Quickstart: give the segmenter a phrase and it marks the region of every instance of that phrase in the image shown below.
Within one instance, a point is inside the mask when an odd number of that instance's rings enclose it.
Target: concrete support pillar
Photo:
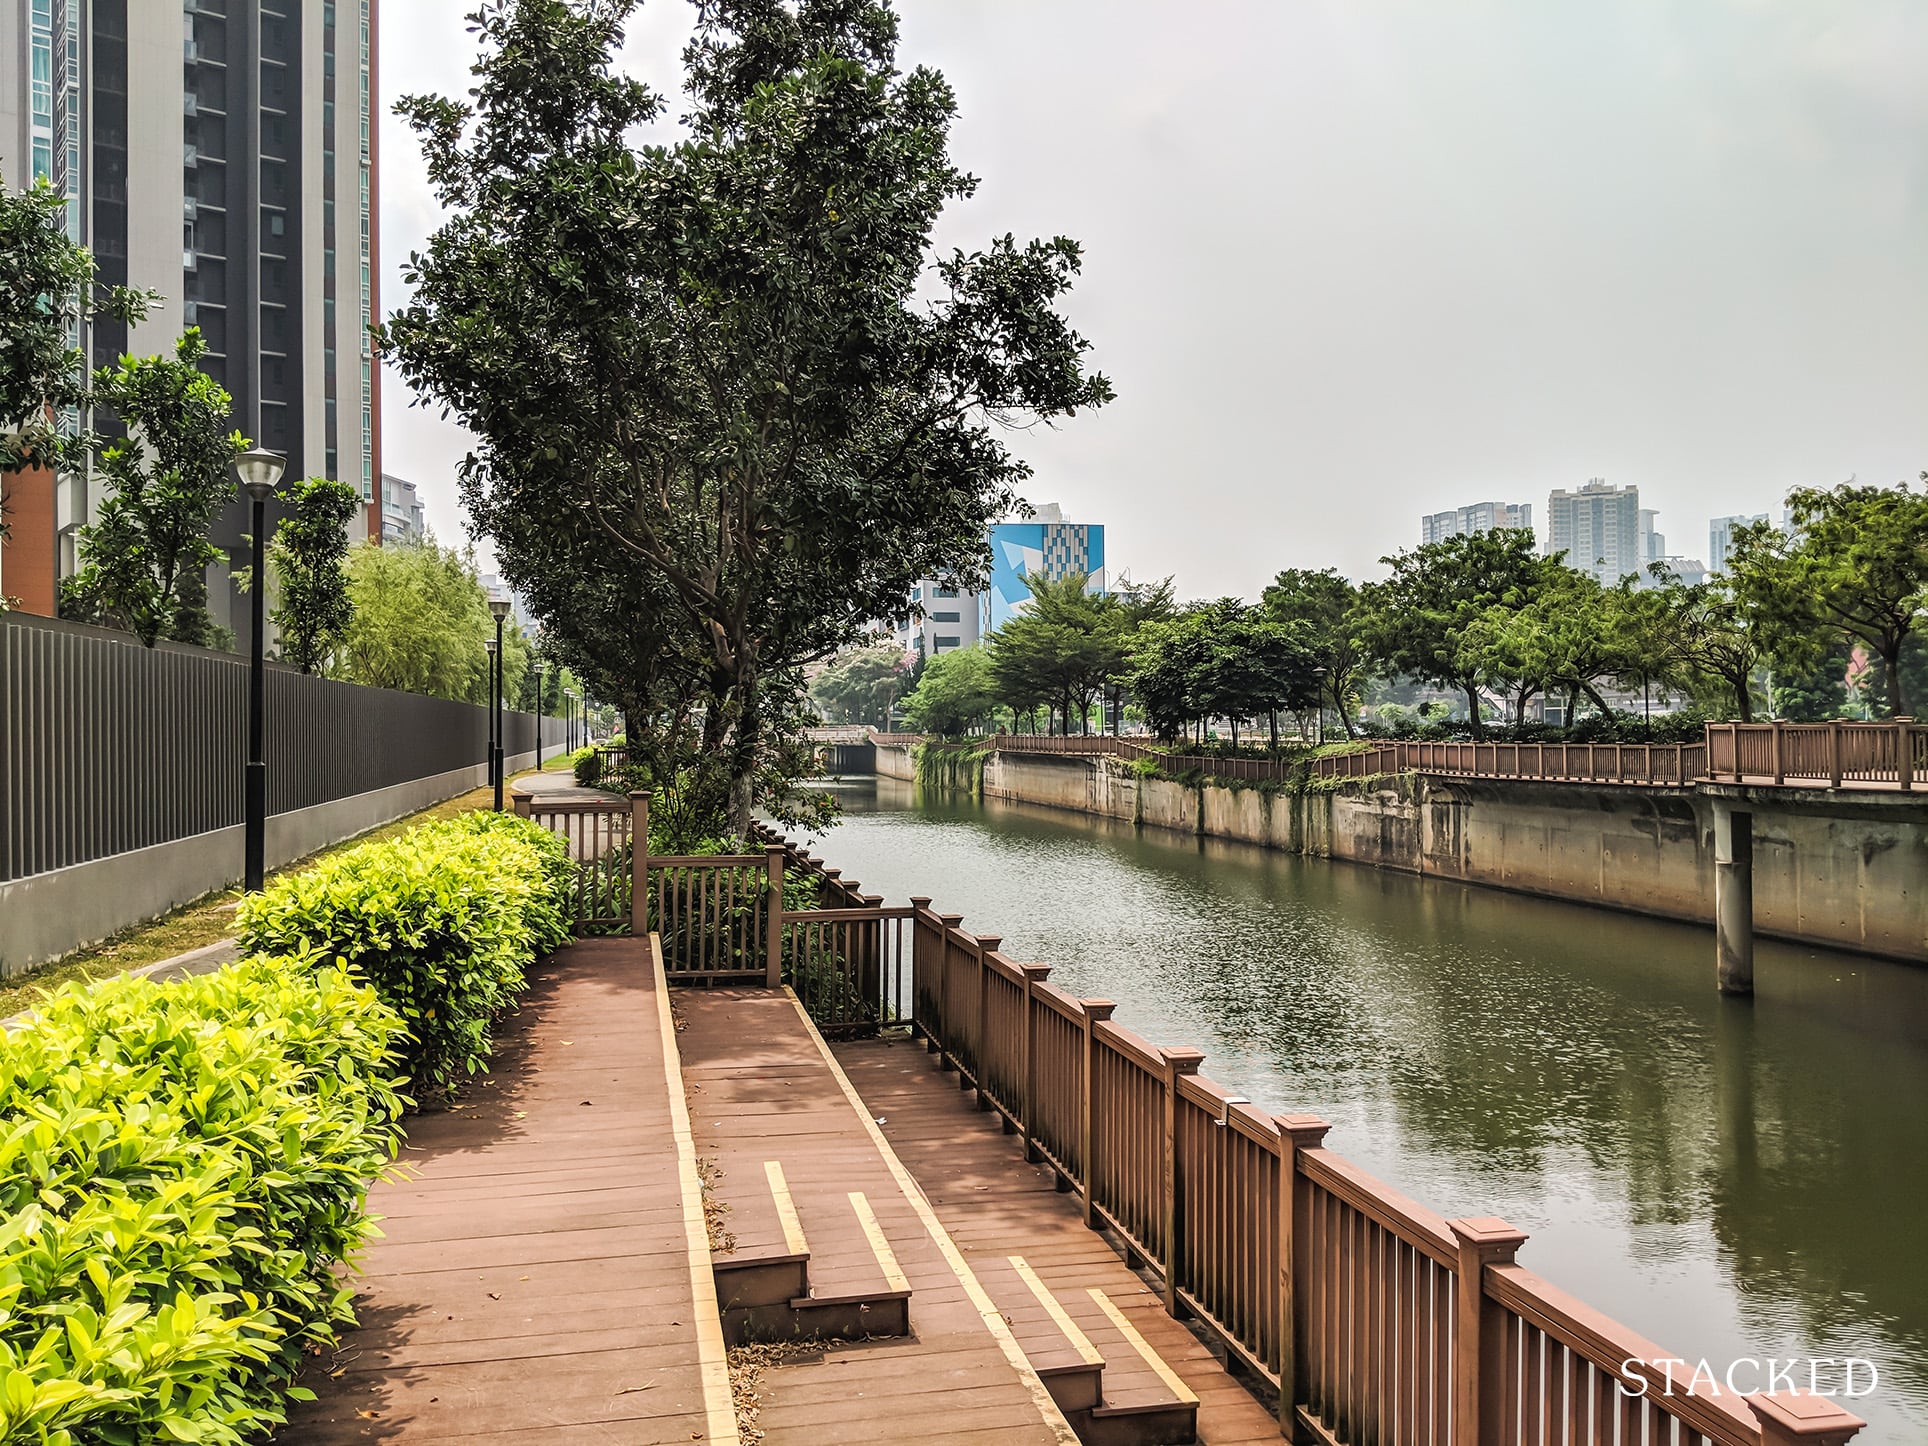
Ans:
[[[1717,984],[1723,994],[1748,995],[1753,992],[1753,900],[1751,814],[1720,800],[1714,806],[1715,855],[1715,903],[1717,938]]]

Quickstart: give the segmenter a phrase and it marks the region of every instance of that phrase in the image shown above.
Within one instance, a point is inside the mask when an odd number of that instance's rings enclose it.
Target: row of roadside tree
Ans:
[[[1701,714],[1752,719],[1762,707],[1784,717],[1904,716],[1928,684],[1928,655],[1919,636],[1928,607],[1928,493],[1905,485],[1797,489],[1788,495],[1789,531],[1760,522],[1740,532],[1727,573],[1689,585],[1660,567],[1611,587],[1537,550],[1532,532],[1503,530],[1450,538],[1385,557],[1386,577],[1360,584],[1332,570],[1284,569],[1256,602],[1226,596],[1175,606],[1169,582],[1093,594],[1081,575],[1034,583],[1028,606],[980,647],[943,653],[923,664],[893,659],[891,644],[850,655],[817,679],[812,694],[833,720],[878,721],[893,703],[907,728],[949,735],[997,726],[1086,732],[1133,716],[1165,739],[1204,738],[1209,719],[1261,731],[1276,749],[1282,717],[1302,736],[1321,709],[1348,737],[1360,730],[1362,705],[1394,684],[1420,685],[1456,699],[1467,732],[1482,737],[1489,722],[1520,730],[1536,698],[1555,700],[1568,721],[1588,711],[1612,725],[1611,692],[1660,693]]]

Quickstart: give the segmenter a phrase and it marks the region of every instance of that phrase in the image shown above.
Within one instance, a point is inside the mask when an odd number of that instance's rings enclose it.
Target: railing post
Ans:
[[[1761,1446],[1842,1446],[1865,1425],[1863,1421],[1824,1396],[1792,1392],[1754,1395],[1745,1398],[1760,1427]]]
[[[939,981],[939,1008],[940,1024],[944,1034],[938,1050],[940,1069],[957,1069],[957,1022],[953,1004],[951,931],[960,928],[964,916],[960,914],[945,914],[939,916],[942,927],[940,935],[942,962]]]
[[[1049,965],[1029,963],[1020,966],[1023,972],[1023,1041],[1022,1096],[1018,1111],[1024,1158],[1028,1163],[1036,1163],[1041,1157],[1033,1139],[1033,1124],[1038,1100],[1035,986],[1047,978],[1050,972]]]
[[[1301,1228],[1297,1160],[1300,1151],[1320,1147],[1331,1126],[1315,1115],[1298,1114],[1274,1117],[1279,1137],[1278,1228],[1277,1242],[1280,1362],[1279,1417],[1282,1435],[1288,1442],[1296,1438],[1295,1409],[1301,1398],[1299,1378],[1299,1283],[1305,1274],[1301,1255],[1306,1248],[1306,1230]]]
[[[630,933],[639,938],[647,933],[648,841],[649,797],[647,792],[636,791],[629,794],[630,808],[631,877]]]
[[[1839,789],[1842,784],[1842,742],[1843,732],[1841,720],[1835,719],[1828,721],[1829,753],[1830,766],[1829,785],[1831,789]]]
[[[516,816],[527,819],[532,816],[533,797],[529,793],[511,788],[510,793],[511,807]]]
[[[1455,1446],[1500,1446],[1505,1415],[1511,1403],[1504,1399],[1506,1364],[1505,1309],[1489,1300],[1484,1289],[1484,1269],[1491,1264],[1511,1264],[1526,1235],[1496,1217],[1483,1217],[1448,1221],[1459,1247],[1456,1275],[1456,1335],[1454,1347],[1453,1413]]]
[[[911,956],[911,1024],[913,1037],[922,1032],[928,1053],[936,1048],[928,1019],[921,1017],[920,1004],[927,986],[928,950],[925,944],[926,930],[924,917],[932,901],[928,896],[912,896],[909,901],[912,909]]]
[[[1776,718],[1770,722],[1770,735],[1772,778],[1773,783],[1778,786],[1784,783],[1785,771],[1783,748],[1783,720]]]
[[[781,968],[785,851],[781,845],[770,844],[764,847],[767,882],[767,918],[765,948],[765,985],[774,990],[781,986]]]
[[[1081,1002],[1083,1017],[1083,1083],[1079,1103],[1079,1158],[1084,1178],[1080,1181],[1082,1218],[1085,1226],[1095,1228],[1094,1198],[1097,1173],[1096,1140],[1093,1125],[1093,1103],[1095,1095],[1095,1025],[1109,1019],[1116,1007],[1114,1001],[1084,998]]]
[[[997,950],[1001,943],[1001,936],[978,936],[973,956],[976,967],[976,997],[973,1005],[975,1024],[972,1051],[973,1070],[971,1083],[975,1090],[975,1105],[980,1110],[990,1109],[992,1104],[987,1088],[988,992],[988,976],[991,968],[986,957]],[[963,1073],[960,1069],[960,1088],[966,1087]]]
[[[1182,1223],[1177,1164],[1178,1094],[1180,1077],[1198,1072],[1204,1057],[1201,1052],[1187,1047],[1161,1050],[1164,1059],[1163,1098],[1161,1141],[1161,1232],[1163,1239],[1164,1304],[1167,1312],[1175,1317],[1179,1314],[1178,1286],[1179,1232]]]
[[[1914,779],[1913,766],[1914,718],[1906,716],[1895,718],[1897,750],[1897,774],[1899,786],[1902,791],[1911,791]]]

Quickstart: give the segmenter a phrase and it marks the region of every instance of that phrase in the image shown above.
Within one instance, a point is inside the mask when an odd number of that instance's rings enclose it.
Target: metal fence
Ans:
[[[249,663],[232,655],[162,642],[150,650],[126,633],[18,614],[0,615],[0,881],[21,878],[242,823]],[[488,708],[312,677],[272,663],[265,678],[268,811],[280,814],[486,763]],[[506,713],[504,752],[509,757],[535,750],[537,719],[532,714]],[[544,746],[559,745],[565,724],[553,718],[543,724]]]
[[[1740,1397],[1684,1381],[1678,1359],[1515,1264],[1525,1235],[1491,1216],[1448,1220],[1407,1198],[1324,1146],[1328,1125],[1313,1115],[1270,1115],[1201,1075],[1197,1050],[1157,1046],[1113,1022],[1111,1001],[1080,998],[1049,985],[1047,966],[1016,962],[924,898],[912,898],[910,994],[915,1028],[946,1067],[1079,1197],[1087,1224],[1110,1233],[1130,1261],[1158,1274],[1167,1310],[1202,1322],[1246,1368],[1279,1388],[1289,1436],[1348,1444],[1426,1442],[1449,1446],[1783,1446],[1798,1440],[1846,1441],[1863,1423],[1822,1397]],[[792,849],[789,866],[812,865]]]

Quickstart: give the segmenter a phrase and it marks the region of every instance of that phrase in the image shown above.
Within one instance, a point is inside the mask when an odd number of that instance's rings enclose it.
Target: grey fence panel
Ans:
[[[125,633],[17,614],[0,614],[0,880],[19,878],[241,823],[249,664],[243,658],[164,642],[149,650]],[[270,663],[267,681],[266,752],[269,813],[282,813],[486,763],[487,708],[313,677]],[[535,750],[538,721],[533,714],[506,713],[505,753],[511,757]],[[542,720],[543,746],[560,746],[565,724],[554,718]]]

